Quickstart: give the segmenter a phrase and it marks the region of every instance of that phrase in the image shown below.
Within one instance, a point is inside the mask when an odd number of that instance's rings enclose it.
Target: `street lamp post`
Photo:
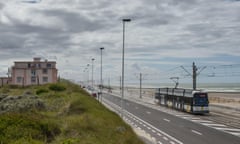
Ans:
[[[102,50],[104,50],[104,47],[102,47],[100,48],[101,52],[101,75],[100,73],[101,81],[100,91],[101,99],[101,103],[102,101],[102,91],[103,87],[102,74]]]
[[[125,24],[126,22],[130,22],[132,20],[130,19],[122,19],[123,27],[123,44],[122,59],[122,89],[120,90],[122,90],[121,105],[121,115],[123,118],[123,108],[124,110],[123,106],[124,94],[124,55],[125,41]]]
[[[94,81],[93,76],[93,70],[94,68],[93,63],[95,59],[93,57],[92,59],[92,92],[93,90],[93,86],[94,82],[93,81]]]
[[[89,68],[90,64],[87,64],[87,68],[86,68],[88,73],[87,74],[87,85],[89,86],[90,85],[89,82],[90,81],[89,78],[89,70],[90,72]]]
[[[87,75],[84,76],[88,77],[86,79],[86,83],[88,87],[89,85],[89,64],[87,64],[87,68],[86,66],[83,72]]]

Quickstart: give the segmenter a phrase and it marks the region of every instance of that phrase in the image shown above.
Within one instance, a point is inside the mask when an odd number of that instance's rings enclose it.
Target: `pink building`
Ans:
[[[11,83],[15,85],[24,85],[22,86],[30,85],[34,85],[50,83],[56,83],[57,81],[57,75],[56,62],[54,61],[50,61],[44,60],[46,61],[41,61],[41,58],[34,58],[33,61],[24,61],[14,62],[14,65],[11,72],[12,81]]]

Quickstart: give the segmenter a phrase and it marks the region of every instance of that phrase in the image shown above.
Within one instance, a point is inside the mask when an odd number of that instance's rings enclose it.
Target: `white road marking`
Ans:
[[[176,144],[172,141],[170,141],[170,144]]]
[[[159,140],[158,143],[158,144],[162,144]]]
[[[148,111],[145,113],[150,114],[152,113]]]
[[[168,138],[167,137],[163,137],[164,140],[168,141]]]
[[[194,120],[202,120],[200,118],[194,117],[190,119]]]
[[[178,114],[174,116],[183,117],[192,117],[190,115]]]
[[[170,122],[170,120],[168,119],[162,119],[165,121]]]
[[[203,134],[195,130],[190,130],[194,133],[200,135],[201,135]]]
[[[194,122],[207,123],[214,123],[212,121],[204,120],[190,120]]]
[[[157,133],[158,136],[163,136],[159,133]]]
[[[189,120],[193,118],[189,116],[185,117],[181,117],[184,119],[188,119]]]
[[[240,136],[240,133],[236,132],[237,133],[233,132],[228,132],[233,135]]]
[[[202,124],[207,126],[211,126],[214,127],[212,126],[223,127],[228,127],[226,125],[222,124],[218,124],[210,123],[212,124],[208,123],[202,123]]]
[[[151,131],[154,133],[157,131],[153,130]]]
[[[238,132],[240,132],[240,129],[229,128],[225,127],[225,128],[216,127],[216,129],[227,131]]]

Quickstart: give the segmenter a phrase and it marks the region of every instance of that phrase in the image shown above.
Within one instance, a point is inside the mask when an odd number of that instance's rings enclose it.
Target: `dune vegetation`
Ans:
[[[92,97],[77,85],[65,80],[61,80],[61,82],[54,84],[50,84],[38,86],[32,86],[23,88],[16,86],[5,86],[0,89],[0,95],[3,96],[0,100],[3,101],[8,96],[16,96],[21,97],[21,95],[25,94],[37,96],[45,105],[41,104],[41,109],[39,109],[35,106],[31,107],[31,104],[25,104],[25,108],[18,103],[21,110],[0,112],[0,144],[68,144],[141,144],[143,143],[136,135],[130,127],[116,114],[106,108],[94,98]],[[5,103],[4,110],[8,107]],[[1,110],[4,106],[0,106]]]

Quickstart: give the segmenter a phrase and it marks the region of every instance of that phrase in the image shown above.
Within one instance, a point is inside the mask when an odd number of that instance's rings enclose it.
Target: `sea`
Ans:
[[[240,92],[240,83],[198,83],[197,85],[197,89],[200,90],[211,92]],[[173,88],[175,87],[175,84],[171,83],[143,83],[142,86],[142,88],[162,88],[166,87]],[[182,83],[178,85],[178,88],[192,89],[192,84],[190,83]],[[140,84],[138,83],[128,83],[127,82],[126,87],[129,87],[140,88]]]

